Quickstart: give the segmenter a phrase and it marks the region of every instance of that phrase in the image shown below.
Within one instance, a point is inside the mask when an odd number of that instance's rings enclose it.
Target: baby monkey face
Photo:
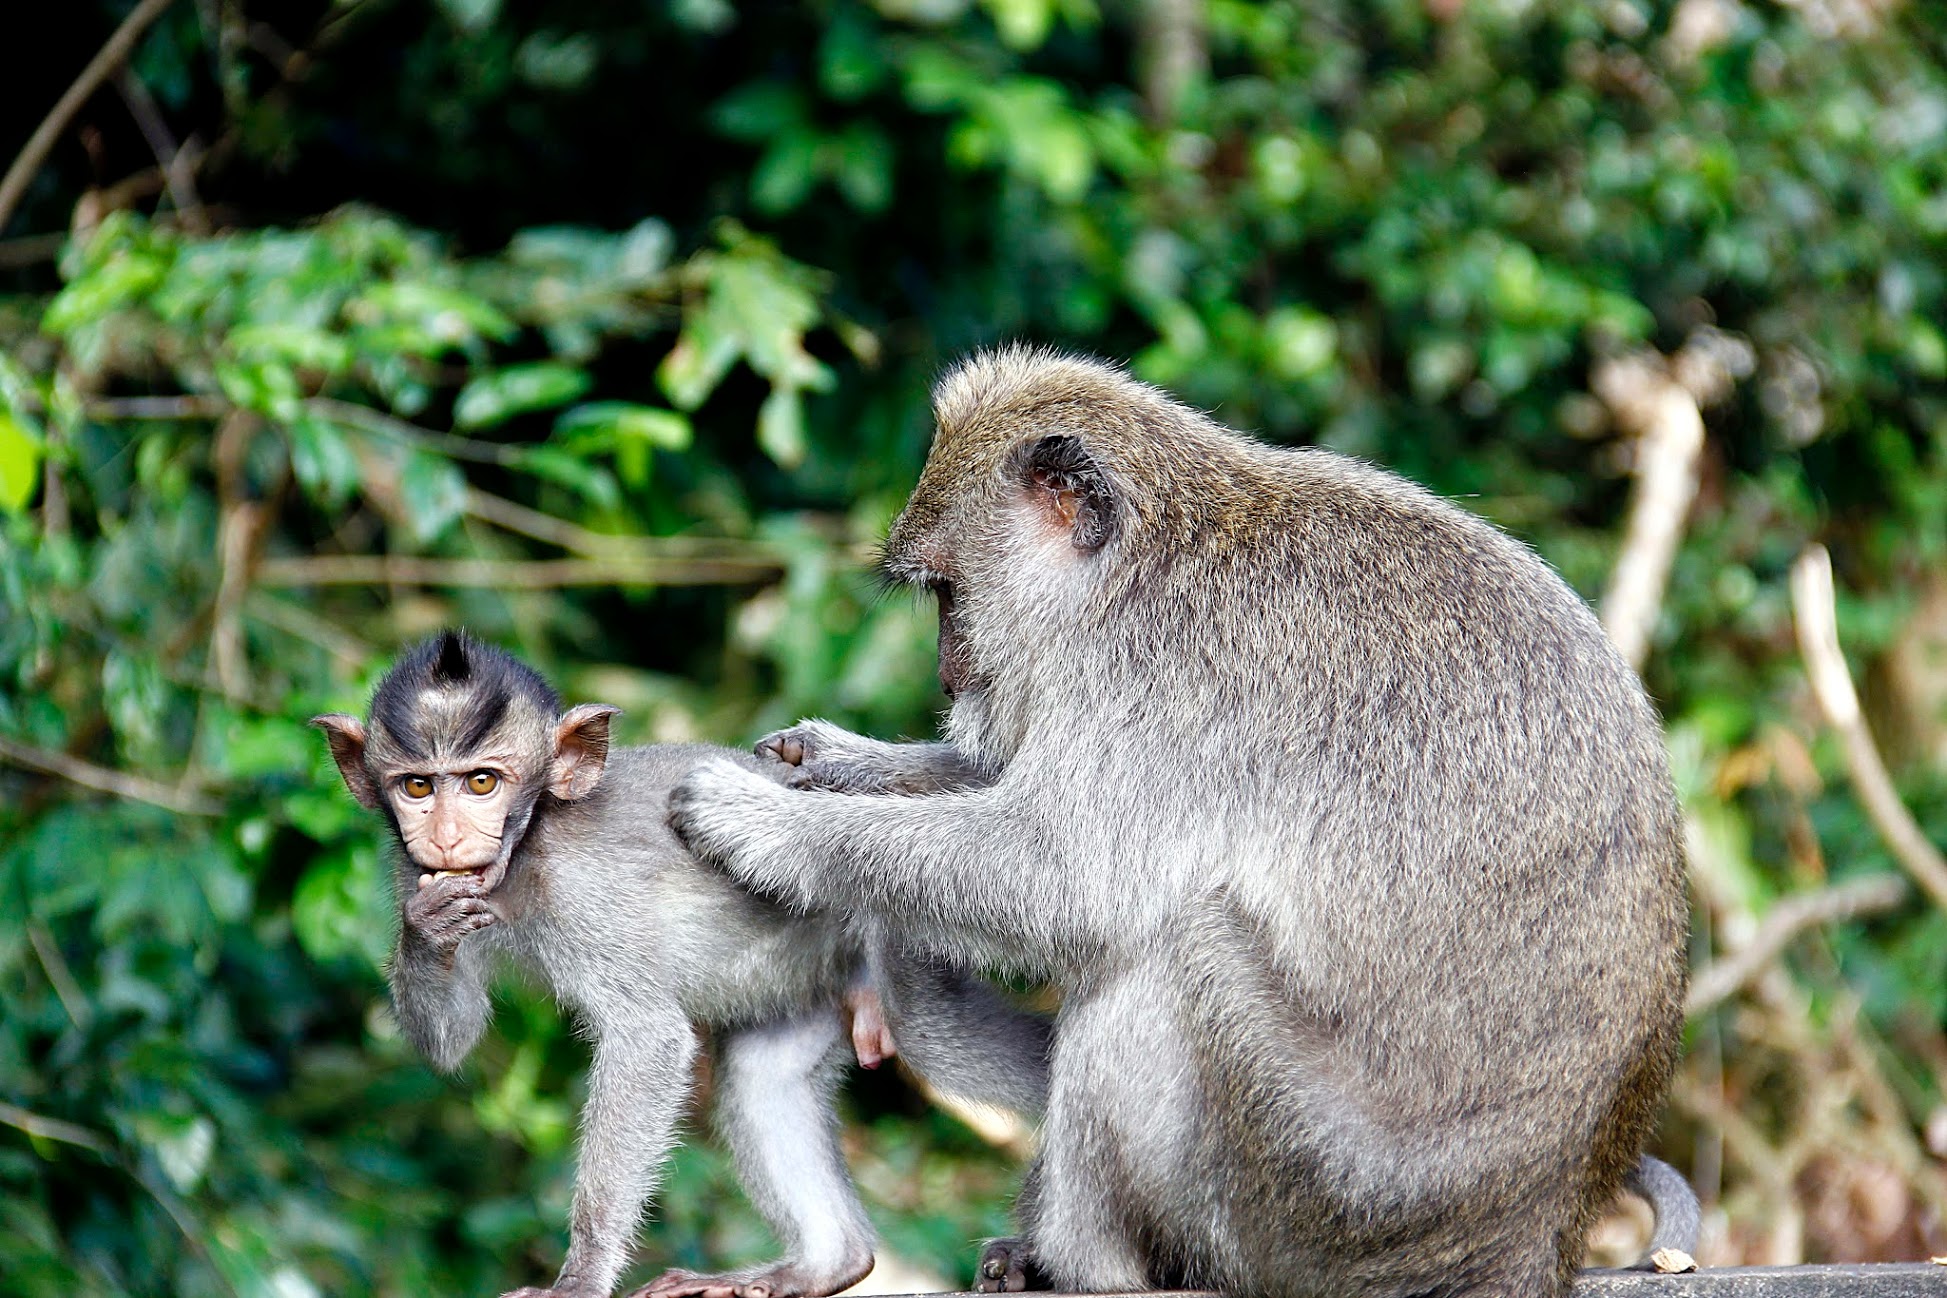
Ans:
[[[414,864],[434,874],[476,873],[489,888],[500,882],[493,867],[500,861],[502,843],[520,777],[504,764],[478,764],[466,769],[412,770],[389,772],[384,782],[384,794],[392,810],[407,854]]]

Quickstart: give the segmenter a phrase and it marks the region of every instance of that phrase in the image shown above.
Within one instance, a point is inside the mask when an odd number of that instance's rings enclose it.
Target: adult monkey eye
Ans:
[[[491,793],[496,789],[500,778],[493,772],[485,770],[480,770],[474,772],[467,777],[467,786],[470,791],[476,794],[483,795]]]
[[[411,775],[403,778],[400,782],[400,787],[407,797],[417,800],[425,798],[433,792],[433,783],[427,776]]]

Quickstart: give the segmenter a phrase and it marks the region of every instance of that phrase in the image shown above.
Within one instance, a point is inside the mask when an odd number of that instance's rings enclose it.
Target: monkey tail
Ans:
[[[1639,1270],[1654,1269],[1653,1256],[1661,1250],[1672,1249],[1694,1255],[1701,1227],[1701,1210],[1696,1194],[1685,1178],[1671,1165],[1652,1156],[1643,1155],[1625,1178],[1625,1187],[1648,1202],[1654,1214],[1654,1228],[1644,1256],[1630,1268]]]

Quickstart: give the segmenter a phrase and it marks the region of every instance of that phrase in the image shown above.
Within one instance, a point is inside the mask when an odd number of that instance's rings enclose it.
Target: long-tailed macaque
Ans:
[[[708,760],[671,794],[672,824],[691,848],[761,894],[793,904],[860,909],[972,961],[999,960],[1062,987],[1038,1172],[1020,1206],[1024,1239],[998,1269],[1010,1288],[1038,1272],[1059,1289],[1206,1288],[1253,1295],[1563,1295],[1582,1257],[1587,1226],[1638,1164],[1680,1046],[1687,918],[1681,825],[1655,710],[1582,601],[1534,554],[1490,525],[1394,475],[1325,451],[1273,448],[1237,434],[1108,365],[1014,347],[976,356],[947,375],[934,394],[937,430],[922,476],[886,543],[884,571],[937,597],[940,678],[952,701],[946,745],[888,746],[814,722],[767,740],[768,752],[794,751],[810,785],[869,789],[880,776],[933,793],[821,793],[790,789],[726,760]]]
[[[654,1189],[690,1091],[700,1028],[714,1029],[719,1045],[715,1113],[747,1191],[789,1252],[781,1261],[714,1276],[671,1270],[638,1292],[651,1298],[818,1298],[854,1283],[872,1267],[873,1235],[838,1150],[833,1097],[848,1052],[843,1009],[849,999],[861,1008],[855,1031],[861,1056],[883,1054],[893,1031],[905,1058],[942,1092],[1037,1112],[1046,1086],[1046,1023],[1014,1010],[984,986],[913,953],[880,926],[860,926],[829,910],[790,908],[754,897],[690,856],[665,825],[667,792],[688,769],[713,756],[751,772],[756,760],[700,745],[609,748],[611,707],[587,703],[562,711],[553,689],[520,661],[451,631],[410,649],[375,690],[367,724],[345,714],[316,717],[352,796],[382,814],[396,838],[401,930],[389,973],[398,1019],[408,1035],[439,1069],[457,1069],[481,1035],[489,1015],[488,976],[496,957],[511,957],[543,978],[594,1042],[566,1260],[551,1290],[519,1289],[528,1298],[606,1298],[628,1261],[642,1207]],[[860,983],[869,959],[884,986]]]

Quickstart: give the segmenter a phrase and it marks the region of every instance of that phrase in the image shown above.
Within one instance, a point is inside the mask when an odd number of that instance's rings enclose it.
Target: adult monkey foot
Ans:
[[[1051,1282],[1033,1261],[1027,1241],[1020,1237],[1002,1237],[989,1240],[983,1246],[977,1265],[976,1292],[989,1294],[1019,1292],[1032,1290],[1043,1291],[1052,1288]]]

